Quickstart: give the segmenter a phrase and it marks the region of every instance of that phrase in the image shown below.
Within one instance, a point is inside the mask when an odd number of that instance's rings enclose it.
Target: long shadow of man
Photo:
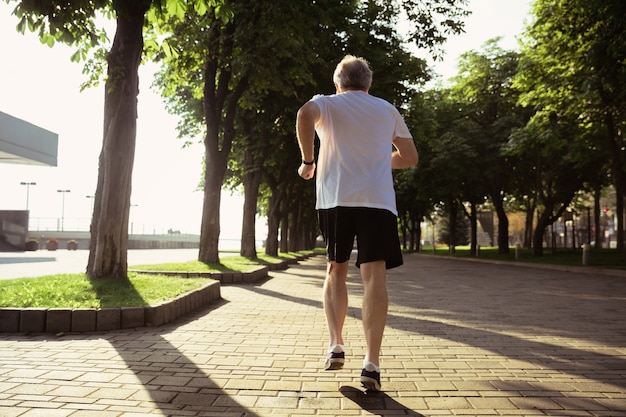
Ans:
[[[424,417],[423,415],[408,408],[392,398],[384,392],[377,392],[363,391],[353,387],[347,386],[342,386],[339,391],[347,398],[352,401],[364,410],[372,414],[380,416],[396,416],[401,415],[417,417]]]
[[[193,361],[167,339],[167,333],[181,323],[174,323],[144,332],[130,333],[119,333],[108,340],[143,386],[143,392],[147,392],[150,398],[131,398],[140,401],[149,401],[166,415],[214,413],[222,413],[226,414],[239,413],[248,417],[259,417],[226,393],[199,364]],[[213,304],[207,309],[202,309],[184,317],[185,321],[190,320],[199,315],[206,314],[208,310],[216,308],[219,304]]]

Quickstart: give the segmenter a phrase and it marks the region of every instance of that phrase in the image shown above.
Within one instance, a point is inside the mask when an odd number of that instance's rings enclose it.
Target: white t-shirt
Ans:
[[[399,112],[393,105],[382,99],[358,90],[350,90],[345,92],[328,96],[320,95],[314,96],[311,100],[319,106],[320,117],[315,127],[320,140],[320,150],[317,165],[316,194],[316,209],[327,209],[340,206],[349,207],[365,207],[385,209],[397,215],[395,192],[393,184],[391,163],[392,143],[396,137],[413,138]]]

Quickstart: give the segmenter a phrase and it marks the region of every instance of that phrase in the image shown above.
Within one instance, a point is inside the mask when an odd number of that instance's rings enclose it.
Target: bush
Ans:
[[[57,239],[55,238],[51,238],[47,241],[46,246],[47,250],[52,251],[54,251],[58,249],[59,243]]]
[[[37,251],[39,248],[39,243],[37,239],[31,238],[32,239],[28,239],[25,243],[25,250],[28,251]]]

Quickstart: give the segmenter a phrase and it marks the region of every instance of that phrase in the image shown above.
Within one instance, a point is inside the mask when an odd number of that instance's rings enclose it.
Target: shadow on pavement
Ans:
[[[166,338],[167,333],[182,323],[178,321],[166,326],[152,330],[144,334],[120,333],[109,341],[141,383],[150,397],[149,401],[165,415],[217,415],[221,413],[225,415],[239,415],[249,417],[260,417],[256,414],[238,403],[215,382],[211,379],[211,375],[190,359]],[[212,309],[217,308],[226,302],[212,304],[209,308],[199,310],[182,319],[185,322],[192,320],[197,316],[208,314]]]
[[[452,263],[447,273],[452,274],[439,281],[434,274],[423,280],[413,275],[406,269],[389,279],[390,307],[387,323],[388,327],[480,348],[512,359],[525,361],[531,364],[626,388],[626,379],[617,378],[610,373],[626,370],[626,361],[623,357],[596,352],[564,344],[556,345],[533,340],[538,335],[545,334],[593,340],[580,324],[587,321],[590,328],[597,328],[609,321],[619,322],[614,313],[626,309],[618,291],[611,302],[600,303],[612,293],[613,285],[601,292],[596,287],[600,280],[584,276],[584,289],[570,283],[568,287],[559,280],[532,278],[534,282],[521,285],[515,285],[515,279],[522,279],[529,271],[521,270],[507,280],[496,275],[489,264],[478,267],[486,272],[482,276],[459,277],[457,285],[455,275],[469,273],[462,265]],[[322,294],[308,298],[278,292],[257,286],[244,286],[249,290],[268,296],[323,308],[321,301]],[[349,278],[349,296],[363,296],[359,276],[352,267]],[[510,329],[525,329],[533,332],[530,338],[509,334]],[[361,309],[349,306],[348,316],[361,320]],[[398,305],[403,314],[395,314],[391,303]],[[623,329],[621,336],[607,329],[604,333],[623,338]],[[319,270],[319,267],[305,266],[306,269]],[[616,278],[608,278],[609,283],[617,282]],[[602,341],[602,331],[595,337]],[[323,280],[317,277],[321,289]],[[452,319],[458,324],[446,323]],[[564,318],[571,313],[577,316]],[[548,277],[555,272],[546,272]],[[282,272],[291,275],[290,270]]]
[[[353,387],[347,386],[342,386],[339,390],[344,396],[355,403],[365,411],[378,416],[402,416],[425,417],[425,416],[408,408],[392,398],[384,392],[375,392],[363,391]]]

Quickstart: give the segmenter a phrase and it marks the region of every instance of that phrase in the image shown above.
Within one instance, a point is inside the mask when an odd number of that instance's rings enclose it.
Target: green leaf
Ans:
[[[18,23],[16,27],[17,31],[22,34],[24,34],[25,33],[26,21],[25,17],[22,17]]]
[[[48,47],[52,48],[54,46],[55,40],[53,36],[49,36],[49,35],[44,38],[46,39],[42,39],[43,42],[44,40]]]
[[[168,0],[167,3],[167,10],[169,14],[176,17],[180,19],[184,19],[185,13],[185,9],[186,9],[184,0]]]
[[[173,49],[166,39],[162,44],[162,46],[161,47],[164,53],[167,58],[174,58],[178,57],[178,53],[174,48]]]
[[[158,50],[158,44],[155,38],[148,38],[144,40],[144,50],[149,51],[154,51]]]
[[[80,62],[80,50],[77,50],[71,55],[70,60],[72,62]]]
[[[202,1],[198,1],[200,2],[196,2],[194,6],[195,11],[199,16],[203,16],[205,15],[208,9],[206,2]]]
[[[216,5],[215,10],[215,15],[225,23],[228,23],[234,16],[234,11],[231,6],[225,3],[220,4]]]

